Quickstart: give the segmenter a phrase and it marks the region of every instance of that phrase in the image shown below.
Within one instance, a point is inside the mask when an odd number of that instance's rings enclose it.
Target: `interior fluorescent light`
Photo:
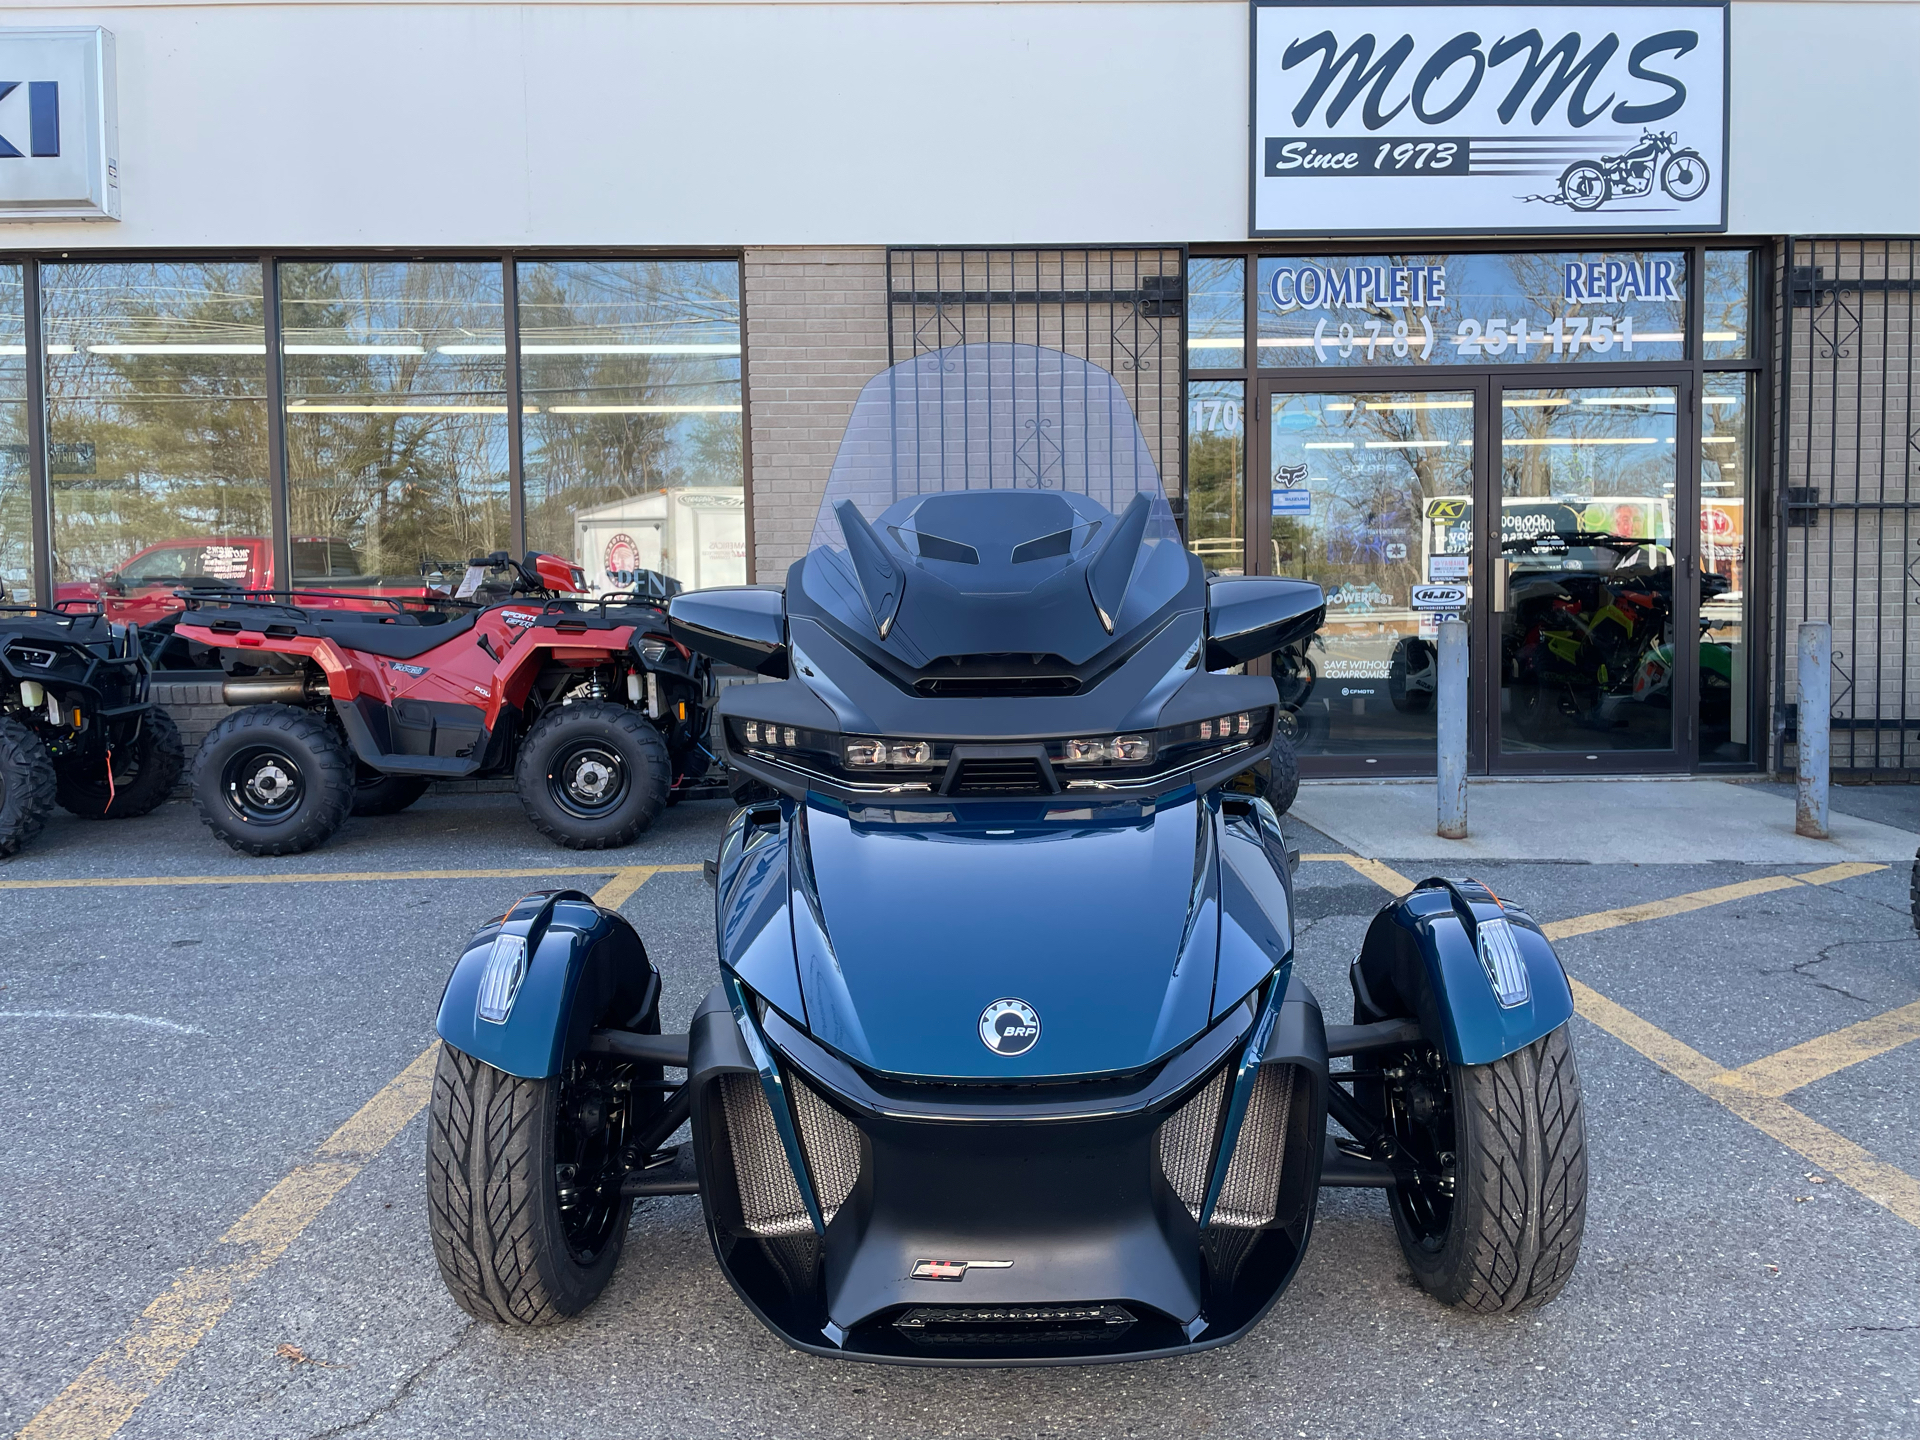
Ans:
[[[1730,445],[1738,443],[1738,438],[1731,436],[1706,436],[1702,438],[1702,445]]]
[[[1257,344],[1262,347],[1304,348],[1312,346],[1315,342],[1314,337],[1310,336],[1288,337],[1269,337],[1263,336],[1258,338]]]
[[[1503,408],[1525,408],[1569,405],[1574,403],[1571,398],[1555,397],[1530,397],[1528,398],[1507,398],[1502,400]]]
[[[1365,442],[1365,449],[1387,449],[1445,447],[1452,443],[1444,439],[1410,439],[1397,441],[1373,441]]]
[[[659,344],[610,344],[604,343],[544,344],[523,342],[520,347],[521,355],[739,355],[741,347],[736,343],[724,344],[663,343]],[[446,355],[472,355],[503,356],[508,352],[503,343],[452,343],[435,346],[437,352]]]
[[[1702,339],[1709,342],[1730,342],[1741,338],[1739,332],[1731,331],[1704,331]]]
[[[1471,409],[1475,403],[1472,399],[1452,400],[1425,400],[1384,403],[1371,400],[1365,402],[1365,408],[1370,411],[1406,411]]]
[[[1327,411],[1352,411],[1357,408],[1354,402],[1331,402],[1322,407]]]
[[[389,344],[290,344],[283,346],[284,353],[291,355],[373,355],[424,356],[427,352],[421,345]]]
[[[294,414],[465,414],[508,415],[508,407],[503,405],[447,404],[338,404],[295,402],[288,405],[288,412]],[[539,413],[529,406],[526,413]]]
[[[1343,450],[1355,448],[1354,442],[1306,442],[1302,448],[1308,450]]]
[[[1190,338],[1187,343],[1189,349],[1240,349],[1244,344],[1244,340],[1238,336],[1230,338]]]
[[[19,356],[24,357],[27,352],[25,345],[0,345],[0,356]]]
[[[551,405],[546,408],[548,414],[669,414],[692,413],[741,413],[743,407],[738,404],[698,405],[643,405]]]
[[[1502,444],[1510,446],[1585,446],[1661,444],[1660,437],[1602,437],[1590,438],[1568,437],[1505,437]]]
[[[1634,339],[1636,343],[1665,342],[1678,343],[1685,339],[1681,332],[1636,332]]]
[[[186,343],[135,343],[91,345],[87,347],[90,353],[106,355],[158,355],[165,354],[200,355],[266,355],[265,342],[256,344]]]
[[[1701,399],[1704,405],[1715,406],[1736,405],[1742,403],[1742,397],[1734,396],[1708,396]]]
[[[1676,402],[1672,396],[1639,395],[1585,398],[1580,403],[1591,406],[1628,405],[1672,405]]]

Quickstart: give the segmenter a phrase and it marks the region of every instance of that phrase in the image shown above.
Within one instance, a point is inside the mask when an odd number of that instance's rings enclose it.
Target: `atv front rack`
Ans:
[[[240,609],[275,612],[303,619],[309,609],[349,610],[358,607],[339,604],[298,604],[302,596],[317,600],[362,602],[385,607],[396,614],[431,613],[465,614],[485,607],[476,602],[435,595],[387,595],[325,589],[243,590],[212,589],[174,591],[187,610]]]

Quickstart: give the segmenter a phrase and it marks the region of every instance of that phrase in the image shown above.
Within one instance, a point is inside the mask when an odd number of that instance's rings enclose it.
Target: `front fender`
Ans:
[[[1570,986],[1553,947],[1530,915],[1500,902],[1475,881],[1432,878],[1376,914],[1350,972],[1358,1024],[1393,1018],[1417,1018],[1428,1036],[1440,1041],[1453,1064],[1487,1065],[1521,1049],[1565,1024],[1574,1013]],[[1525,998],[1514,1004],[1502,1004],[1477,942],[1481,925],[1506,920],[1525,979]]]
[[[658,1002],[659,980],[637,934],[625,919],[574,890],[549,890],[523,896],[503,919],[483,927],[469,942],[448,980],[435,1025],[442,1041],[508,1073],[530,1080],[559,1074],[597,1023],[638,1030]],[[499,947],[503,972],[514,964],[516,940],[524,942],[524,966],[502,1021],[480,1015],[482,981]]]

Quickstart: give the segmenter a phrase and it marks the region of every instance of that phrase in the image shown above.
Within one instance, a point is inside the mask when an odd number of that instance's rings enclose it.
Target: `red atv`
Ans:
[[[192,765],[192,792],[205,822],[234,848],[255,856],[300,853],[324,842],[350,814],[396,813],[421,797],[431,780],[511,775],[534,827],[569,849],[600,849],[628,844],[714,764],[703,740],[714,689],[709,663],[668,636],[665,605],[672,583],[652,576],[653,589],[582,600],[586,580],[577,565],[531,551],[521,563],[500,552],[471,562],[460,597],[372,597],[374,609],[340,609],[332,592],[301,605],[307,592],[188,592],[176,635],[219,656],[226,704],[242,707],[207,734]]]

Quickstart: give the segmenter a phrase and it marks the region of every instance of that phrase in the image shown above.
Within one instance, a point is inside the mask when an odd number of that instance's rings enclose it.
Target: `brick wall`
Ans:
[[[804,553],[838,445],[862,385],[887,367],[885,253],[875,248],[750,248],[745,255],[746,350],[749,382],[756,582],[783,583],[788,568]]]

